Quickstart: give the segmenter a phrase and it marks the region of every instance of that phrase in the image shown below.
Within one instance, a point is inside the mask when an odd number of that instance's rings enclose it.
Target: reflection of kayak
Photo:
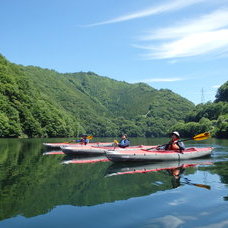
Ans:
[[[43,143],[43,145],[49,148],[60,148],[62,146],[66,146],[79,147],[83,145],[79,143]],[[94,146],[101,147],[99,146],[104,147],[112,147],[113,145],[113,143],[111,142],[106,142],[108,143],[102,142],[99,142],[95,143],[89,143],[85,146]]]
[[[91,157],[85,156],[87,157],[79,157],[71,159],[65,160],[61,163],[64,164],[79,164],[92,163],[103,162],[107,162],[110,160],[105,156],[99,156]]]
[[[61,147],[61,149],[65,154],[70,155],[89,154],[87,155],[101,155],[105,154],[106,150],[107,152],[107,147],[96,147],[87,145],[85,146],[80,146],[76,147],[68,146]]]
[[[65,154],[61,151],[47,151],[49,152],[44,152],[43,155],[58,155],[61,154],[59,155]]]
[[[180,167],[183,168],[193,167],[199,165],[212,165],[213,163],[207,160],[189,160],[187,161],[171,161],[151,163],[132,163],[114,164],[112,165],[108,168],[106,177],[107,176],[112,176],[116,175],[129,174],[144,173],[157,171],[175,169]]]
[[[89,146],[85,146],[77,147],[67,146],[61,147],[61,149],[65,154],[74,155],[81,154],[86,155],[103,155],[111,148],[107,147],[103,147],[91,146],[87,145]],[[116,151],[136,151],[140,149],[146,149],[151,148],[151,146],[147,146],[142,145],[138,146],[132,146],[125,148],[114,147],[112,151],[118,150]]]
[[[212,147],[202,148],[197,148],[193,147],[195,148],[188,148],[184,150],[181,152],[178,150],[159,150],[153,149],[155,150],[140,149],[132,151],[124,150],[116,150],[114,151],[110,150],[106,152],[106,156],[112,161],[116,162],[120,162],[124,161],[124,162],[128,161],[132,161],[136,162],[141,161],[159,161],[178,160],[182,160],[198,158],[210,155],[213,149]]]

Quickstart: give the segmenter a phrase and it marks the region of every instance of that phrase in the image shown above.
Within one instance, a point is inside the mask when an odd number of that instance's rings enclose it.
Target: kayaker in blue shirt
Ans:
[[[128,139],[126,134],[124,134],[123,136],[122,134],[121,140],[117,145],[122,148],[128,147],[130,145],[130,141]]]
[[[89,143],[89,138],[88,140],[87,135],[82,135],[81,138],[82,139],[76,140],[75,141],[85,145],[88,143]]]

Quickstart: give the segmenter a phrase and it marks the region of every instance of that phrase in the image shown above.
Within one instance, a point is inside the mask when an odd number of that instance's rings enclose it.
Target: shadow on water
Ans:
[[[228,184],[228,174],[227,149],[216,148],[211,158],[204,160],[196,160],[184,162],[155,163],[149,164],[125,164],[117,165],[107,161],[105,157],[67,157],[62,154],[55,154],[48,156],[42,156],[45,151],[40,140],[0,140],[0,219],[2,220],[20,215],[27,217],[31,217],[47,213],[55,207],[61,205],[89,206],[102,204],[108,202],[123,201],[135,197],[145,196],[163,191],[168,191],[174,188],[190,185],[205,190],[214,189],[209,183],[194,182],[190,180],[189,175],[195,175],[199,170],[206,173],[219,175],[222,183]],[[227,148],[228,144],[220,146]],[[228,196],[223,196],[226,201]],[[131,175],[121,175],[125,173]]]

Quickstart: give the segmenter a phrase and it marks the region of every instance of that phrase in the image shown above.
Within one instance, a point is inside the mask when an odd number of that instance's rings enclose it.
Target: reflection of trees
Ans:
[[[213,174],[216,174],[220,176],[220,181],[225,184],[228,184],[228,162],[226,161],[222,162],[220,162],[214,163],[214,165],[210,167],[205,167],[203,168]],[[228,196],[224,196],[223,199],[226,201],[228,201]]]
[[[41,144],[39,140],[16,140],[5,145],[0,152],[0,159],[1,163],[0,170],[0,219],[10,218],[19,214],[28,217],[46,213],[57,205],[70,205],[85,206],[101,204],[107,202],[112,202],[118,200],[124,200],[135,197],[152,194],[158,191],[162,191],[173,188],[172,183],[172,176],[168,174],[166,170],[141,174],[129,175],[122,175],[110,177],[105,177],[107,169],[111,163],[78,164],[66,165],[61,165],[62,155],[43,156],[41,152]],[[194,167],[186,168],[184,175],[194,173],[196,169]]]
[[[8,179],[8,183],[2,182],[3,190],[1,193],[1,219],[9,218],[18,214],[21,214],[27,217],[34,216],[39,214],[46,213],[55,206],[65,204],[82,206],[94,205],[117,200],[122,200],[134,197],[150,194],[154,192],[172,188],[169,180],[166,175],[156,173],[152,175],[148,174],[142,175],[121,176],[112,178],[105,178],[105,172],[110,163],[105,163],[81,165],[61,165],[59,158],[52,156],[41,157],[38,153],[33,155],[33,160],[30,156],[20,162],[16,168],[14,165],[14,170],[19,170],[15,176]],[[151,185],[159,181],[164,183],[161,185]],[[6,197],[3,196],[3,192]]]
[[[0,168],[0,217],[1,219],[6,218],[17,215],[21,212],[20,208],[23,207],[26,197],[26,193],[30,190],[29,186],[33,183],[35,184],[35,178],[32,182],[31,178],[33,178],[32,174],[35,173],[36,164],[40,157],[38,151],[40,151],[41,144],[34,140],[29,141],[27,140],[7,140],[1,141],[0,160],[1,161]]]
[[[0,161],[3,161],[0,167],[0,219],[5,219],[20,214],[29,217],[41,214],[46,213],[55,206],[65,204],[82,206],[89,205],[95,205],[107,202],[112,202],[118,200],[125,200],[131,198],[150,194],[172,188],[171,181],[171,176],[167,176],[167,172],[156,172],[144,174],[128,175],[122,175],[109,178],[105,177],[106,171],[110,163],[83,164],[73,165],[60,165],[62,156],[43,156],[41,153],[41,144],[39,140],[28,140],[22,141],[16,140],[5,145],[2,149],[5,153],[0,153],[4,156],[2,158],[0,154]],[[190,172],[194,172],[193,168]]]
[[[226,161],[222,162],[213,163],[215,164],[211,167],[205,167],[204,169],[209,171],[210,173],[219,175],[220,177],[221,182],[225,184],[228,184],[228,162]]]

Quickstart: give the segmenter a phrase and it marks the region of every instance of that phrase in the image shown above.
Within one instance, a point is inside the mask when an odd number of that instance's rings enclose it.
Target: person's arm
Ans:
[[[160,146],[161,150],[168,150],[170,145],[169,143],[167,144],[165,146],[161,147]]]
[[[169,150],[169,149],[173,142],[171,141],[170,141],[165,145],[160,148],[164,150]]]
[[[183,142],[179,141],[177,143],[178,147],[179,145],[180,150],[185,150],[185,146]]]
[[[157,150],[168,150],[164,148],[166,148],[166,146],[164,145],[158,145],[158,146],[154,148]]]

